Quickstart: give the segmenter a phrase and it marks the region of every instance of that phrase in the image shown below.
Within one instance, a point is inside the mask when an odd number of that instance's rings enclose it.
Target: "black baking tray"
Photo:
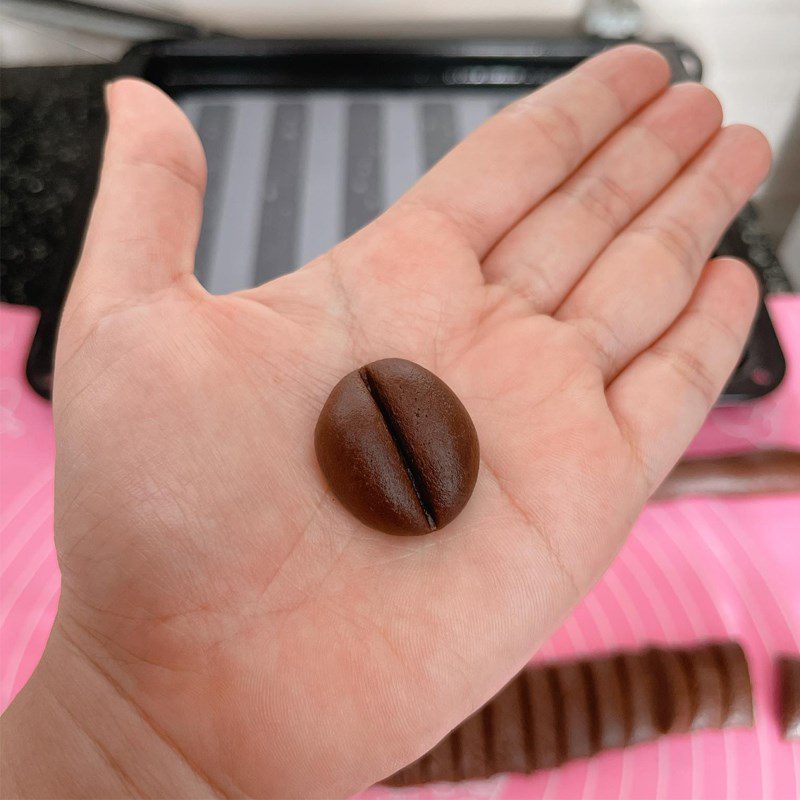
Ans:
[[[150,42],[136,46],[105,76],[134,75],[149,80],[180,101],[190,94],[256,90],[298,93],[318,91],[434,93],[443,91],[498,92],[499,98],[538,87],[606,47],[619,43],[596,38],[430,41],[252,40],[222,37]],[[95,121],[86,138],[94,144],[79,191],[70,206],[68,232],[59,246],[57,264],[49,265],[48,288],[40,303],[42,314],[28,360],[27,377],[36,390],[49,397],[55,340],[61,309],[78,254],[96,179],[99,148],[104,123]],[[778,386],[785,372],[785,361],[769,315],[762,301],[744,356],[719,401],[725,404],[753,400]],[[748,207],[728,230],[717,252],[742,257],[754,265],[766,290],[786,288],[780,267],[760,232],[752,209]],[[701,78],[701,63],[695,53],[676,41],[650,42],[668,58],[675,81]]]

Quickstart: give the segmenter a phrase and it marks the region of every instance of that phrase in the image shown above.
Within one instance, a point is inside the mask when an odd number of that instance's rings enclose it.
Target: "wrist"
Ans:
[[[212,796],[219,793],[202,778],[171,743],[125,693],[101,663],[90,659],[66,624],[57,620],[42,659],[34,674],[4,715],[2,721],[2,798],[53,797],[189,797]]]

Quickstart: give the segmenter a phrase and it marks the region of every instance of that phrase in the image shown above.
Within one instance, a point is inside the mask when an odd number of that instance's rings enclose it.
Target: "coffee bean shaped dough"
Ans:
[[[691,730],[722,728],[725,717],[725,690],[720,666],[709,645],[702,645],[695,648],[682,651],[678,655],[683,661],[689,680],[691,708]]]
[[[590,705],[585,672],[580,662],[568,662],[560,665],[556,671],[560,693],[560,701],[563,714],[562,718],[565,752],[565,760],[587,757],[595,752],[592,731],[594,724],[594,709]]]
[[[601,750],[624,747],[628,740],[629,732],[628,707],[629,699],[626,695],[622,683],[617,659],[610,657],[599,657],[585,662],[589,671],[589,678],[592,689],[591,696],[596,706],[596,725],[597,747]]]
[[[333,389],[322,410],[315,431],[315,448],[320,467],[334,494],[345,507],[365,524],[388,533],[406,535],[424,534],[442,528],[456,517],[469,499],[477,478],[479,463],[479,448],[477,434],[468,413],[456,395],[437,377],[419,365],[403,359],[384,359],[366,365],[346,375]]]
[[[623,653],[617,656],[617,663],[628,700],[629,722],[629,744],[637,744],[650,741],[658,737],[657,717],[654,699],[655,694],[653,677],[648,663],[649,655],[645,652]]]
[[[782,656],[778,662],[779,688],[779,706],[781,729],[784,738],[791,741],[800,740],[800,658],[788,656]]]
[[[752,688],[747,658],[739,642],[723,642],[713,645],[713,651],[721,668],[726,699],[726,710],[723,727],[752,727],[754,719]]]

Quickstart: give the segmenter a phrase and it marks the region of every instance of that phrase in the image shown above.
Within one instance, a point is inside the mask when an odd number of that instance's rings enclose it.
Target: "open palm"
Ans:
[[[462,143],[377,221],[297,272],[252,290],[221,297],[207,294],[192,275],[205,175],[201,148],[188,122],[166,96],[141,81],[119,81],[109,89],[110,128],[100,189],[60,335],[54,401],[57,436],[56,535],[64,580],[56,637],[76,648],[201,778],[210,793],[253,796],[328,795],[355,792],[420,755],[510,678],[606,568],[644,502],[685,448],[737,361],[756,303],[757,285],[746,266],[727,259],[706,263],[717,239],[768,170],[769,152],[760,134],[739,125],[720,130],[721,110],[712,93],[695,84],[667,88],[668,66],[654,51],[630,46],[606,53],[500,113]],[[360,525],[332,496],[315,461],[312,432],[322,404],[339,377],[368,361],[395,356],[416,361],[440,376],[464,402],[478,430],[482,457],[476,490],[462,514],[444,530],[418,539],[387,536]]]

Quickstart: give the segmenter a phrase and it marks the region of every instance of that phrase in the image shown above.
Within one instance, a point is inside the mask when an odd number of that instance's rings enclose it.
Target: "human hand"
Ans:
[[[81,730],[89,730],[119,774],[102,784],[106,794],[277,796],[344,795],[366,787],[423,753],[511,677],[607,567],[644,503],[686,447],[736,364],[755,309],[758,285],[747,267],[728,258],[705,263],[720,235],[769,169],[769,150],[761,134],[740,125],[720,130],[721,108],[711,92],[697,85],[667,86],[668,66],[654,51],[630,45],[604,54],[500,113],[463,142],[378,220],[299,271],[254,289],[210,297],[192,275],[205,172],[201,146],[186,119],[166,97],[141,81],[120,81],[108,89],[110,126],[101,181],[83,254],[64,314],[58,349],[53,406],[57,435],[56,534],[64,586],[55,631],[29,697],[46,687]],[[465,403],[479,434],[482,460],[476,490],[462,514],[446,528],[423,538],[391,537],[363,527],[331,496],[315,460],[312,432],[322,404],[339,377],[368,361],[395,356],[416,361],[440,376]],[[87,776],[63,794],[98,792]],[[131,740],[151,755],[130,758]]]

